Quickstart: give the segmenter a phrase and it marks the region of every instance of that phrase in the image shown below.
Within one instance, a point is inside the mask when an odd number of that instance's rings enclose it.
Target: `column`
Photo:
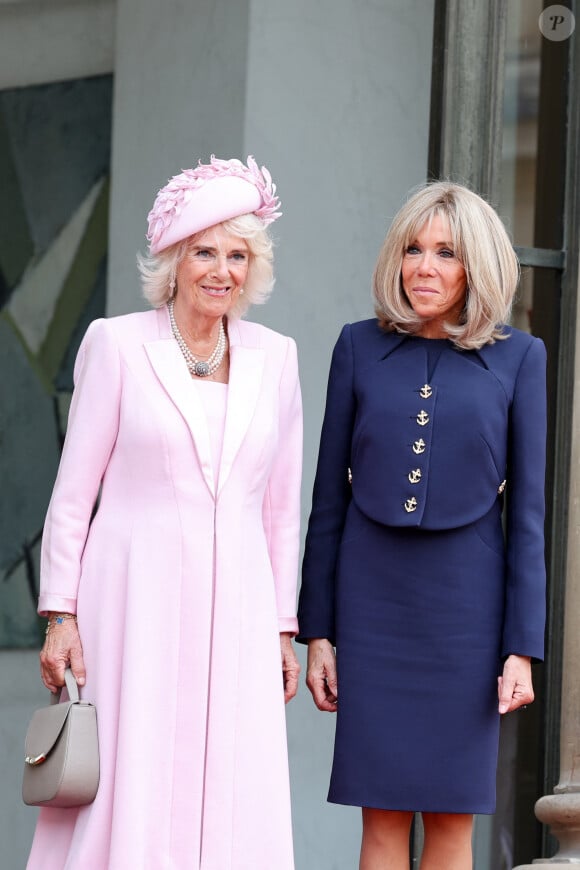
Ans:
[[[438,33],[434,71],[434,99],[432,104],[430,171],[439,177],[466,184],[492,202],[496,202],[500,168],[506,27],[506,0],[488,0],[487,4],[473,0],[448,0],[445,4],[445,20],[436,21]]]
[[[107,314],[123,314],[139,307],[140,294],[135,255],[146,250],[147,216],[157,192],[171,176],[201,160],[207,161],[213,151],[220,157],[243,156],[246,104],[246,89],[249,13],[249,0],[197,0],[191,3],[180,0],[118,0],[117,5],[111,196]]]

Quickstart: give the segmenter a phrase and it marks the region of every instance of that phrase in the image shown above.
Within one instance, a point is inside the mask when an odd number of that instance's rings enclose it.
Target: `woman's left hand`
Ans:
[[[505,661],[502,676],[498,678],[499,713],[504,714],[515,710],[534,701],[534,693],[532,684],[531,663],[530,657],[511,655]]]
[[[293,647],[290,633],[280,633],[281,658],[283,678],[285,703],[287,703],[296,695],[300,671],[300,666]]]

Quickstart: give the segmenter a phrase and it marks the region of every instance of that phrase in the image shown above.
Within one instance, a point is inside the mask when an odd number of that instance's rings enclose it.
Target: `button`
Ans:
[[[404,506],[407,513],[413,512],[417,509],[418,503],[416,497],[411,497],[405,501]]]
[[[348,483],[351,484],[352,484],[352,471],[350,467],[347,470]]]
[[[418,425],[423,426],[427,425],[430,419],[429,415],[425,410],[421,410],[416,418]]]
[[[424,453],[426,448],[426,442],[421,438],[414,442],[412,446],[413,452],[417,455]]]
[[[422,473],[420,468],[417,468],[410,471],[408,475],[408,480],[413,484],[417,484],[421,481]]]
[[[506,484],[507,481],[504,479],[498,488],[498,494],[503,494],[504,490],[505,490]]]
[[[429,384],[425,384],[420,390],[419,392],[422,398],[427,399],[431,397],[433,392],[432,388]]]

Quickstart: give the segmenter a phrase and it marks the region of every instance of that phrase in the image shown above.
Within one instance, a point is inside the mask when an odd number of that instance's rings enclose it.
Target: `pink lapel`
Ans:
[[[244,321],[231,321],[227,324],[230,344],[230,370],[227,409],[219,478],[218,493],[222,491],[230,473],[233,463],[248,429],[255,411],[261,388],[265,356],[264,348],[242,344],[245,327]]]
[[[212,466],[209,432],[203,407],[197,392],[192,386],[191,377],[177,343],[172,336],[167,309],[164,307],[157,310],[160,338],[157,340],[145,342],[145,349],[151,364],[160,382],[184,418],[191,432],[201,469],[210,491],[214,496],[216,490]]]

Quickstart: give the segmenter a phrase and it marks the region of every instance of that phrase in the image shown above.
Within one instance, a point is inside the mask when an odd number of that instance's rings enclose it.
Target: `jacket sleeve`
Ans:
[[[263,518],[274,579],[279,627],[279,631],[296,634],[298,627],[296,615],[296,593],[300,539],[300,493],[302,466],[302,407],[297,358],[296,343],[291,339],[287,339],[287,349],[281,376],[279,399],[278,444],[265,495],[263,507]]]
[[[81,571],[81,561],[93,510],[96,502],[100,484],[117,436],[119,419],[119,404],[121,388],[120,366],[118,348],[106,320],[100,319],[91,324],[82,342],[75,362],[74,377],[75,385],[70,409],[66,436],[57,476],[44,526],[41,554],[40,591],[38,610],[41,615],[54,610],[76,613],[76,600]]]
[[[347,324],[341,332],[333,353],[329,377],[326,405],[313,493],[312,506],[306,539],[299,604],[299,642],[305,642],[310,638],[325,638],[335,643],[334,592],[335,574],[341,538],[351,494],[348,478],[356,404],[353,387],[353,357],[351,329]]]
[[[533,339],[520,366],[516,381],[510,416],[510,426],[508,438],[507,517],[507,576],[502,655],[518,654],[542,660],[544,652],[545,600],[545,571],[544,548],[546,408],[546,354],[544,344],[538,339]]]

